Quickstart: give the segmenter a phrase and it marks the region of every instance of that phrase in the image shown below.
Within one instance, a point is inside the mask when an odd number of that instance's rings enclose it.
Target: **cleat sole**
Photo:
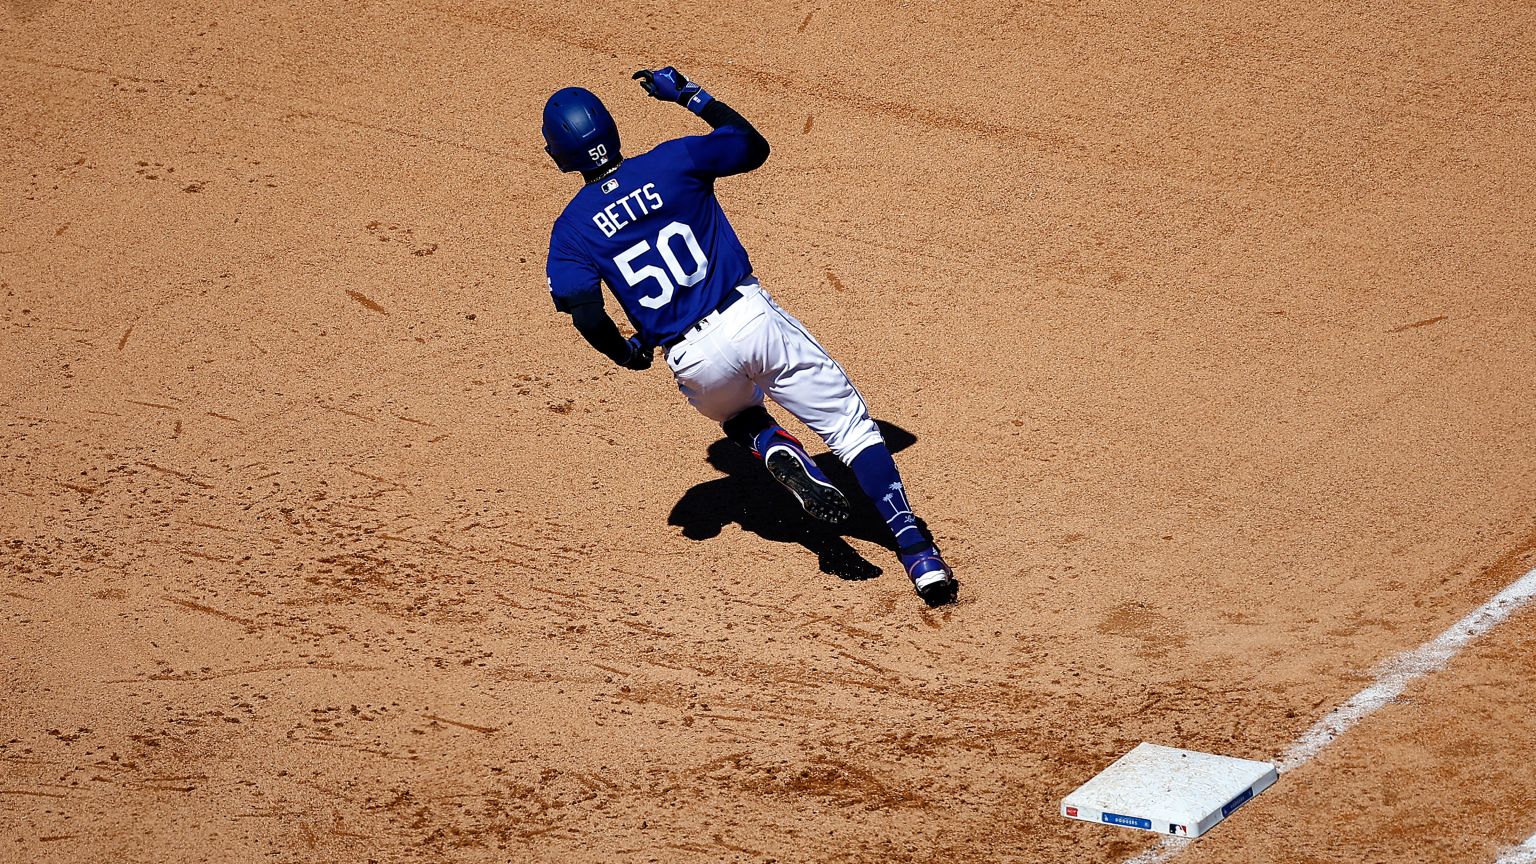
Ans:
[[[805,511],[814,518],[834,524],[844,522],[849,518],[850,510],[847,498],[836,486],[818,481],[810,475],[798,458],[785,448],[771,449],[764,462],[771,476],[792,493]]]

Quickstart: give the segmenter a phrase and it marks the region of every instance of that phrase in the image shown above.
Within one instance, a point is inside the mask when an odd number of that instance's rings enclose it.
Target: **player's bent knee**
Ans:
[[[883,437],[874,421],[867,416],[845,430],[840,430],[835,434],[824,437],[829,449],[844,463],[850,465],[859,454],[869,447],[878,444],[884,443]]]

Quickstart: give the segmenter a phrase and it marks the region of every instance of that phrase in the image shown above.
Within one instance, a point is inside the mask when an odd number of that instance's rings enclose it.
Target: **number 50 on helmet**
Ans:
[[[555,92],[544,106],[542,131],[547,151],[562,172],[589,171],[602,167],[619,157],[620,141],[618,130],[613,118],[597,96],[584,88],[568,87]]]

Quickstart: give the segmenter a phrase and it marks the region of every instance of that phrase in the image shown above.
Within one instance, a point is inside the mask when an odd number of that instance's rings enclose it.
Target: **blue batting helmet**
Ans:
[[[618,130],[613,118],[597,96],[584,88],[568,87],[558,91],[549,98],[544,109],[542,131],[547,151],[562,172],[587,171],[601,167],[619,157],[620,141]]]

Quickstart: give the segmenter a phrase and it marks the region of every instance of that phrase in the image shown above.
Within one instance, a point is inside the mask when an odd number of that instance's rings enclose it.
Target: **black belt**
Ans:
[[[716,313],[723,312],[744,296],[742,291],[733,287],[726,294],[719,304],[714,309],[702,316],[681,333],[662,344],[663,352],[669,352],[675,346],[700,327],[706,318]]]

